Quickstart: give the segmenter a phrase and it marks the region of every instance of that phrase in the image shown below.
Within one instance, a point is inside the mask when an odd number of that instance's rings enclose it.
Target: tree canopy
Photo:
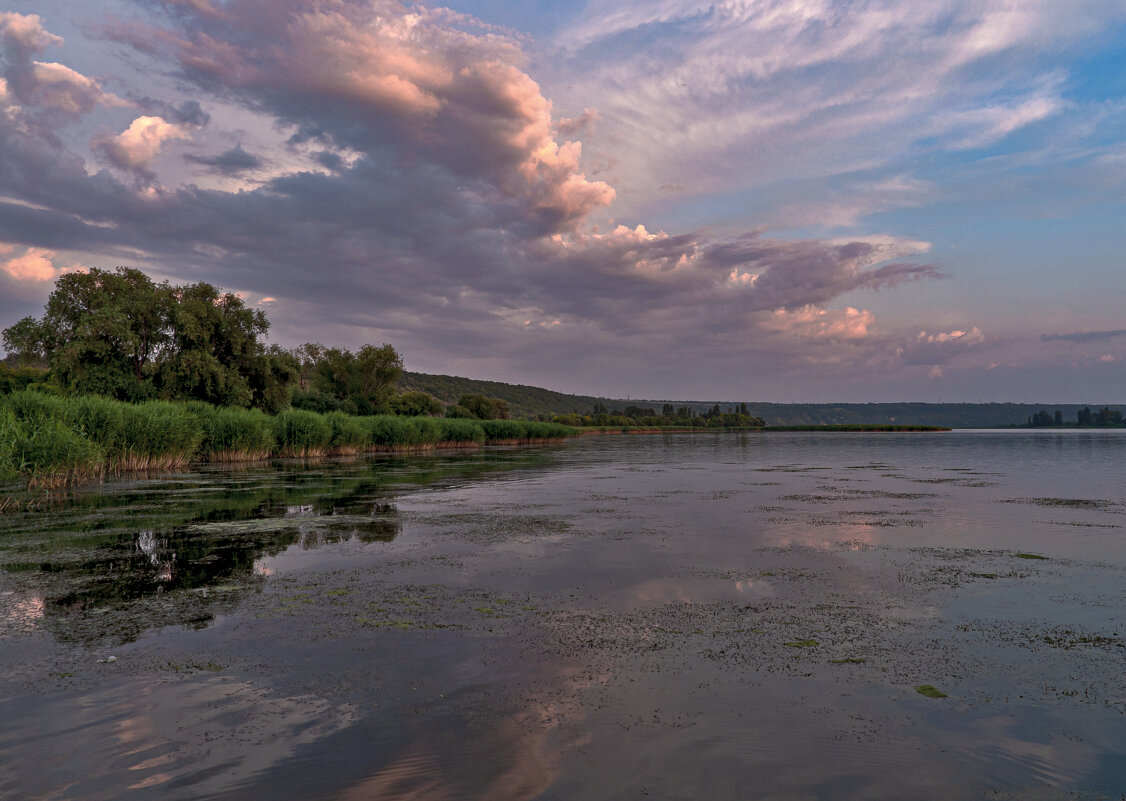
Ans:
[[[290,385],[297,379],[297,363],[289,353],[263,344],[269,325],[264,312],[246,307],[242,299],[204,282],[179,286],[153,282],[143,271],[121,266],[112,272],[98,269],[61,276],[47,302],[42,320],[26,317],[2,332],[6,349],[22,363],[45,360],[54,383],[74,392],[104,395],[127,401],[161,398],[202,400],[218,405],[261,408],[272,412],[288,406]]]

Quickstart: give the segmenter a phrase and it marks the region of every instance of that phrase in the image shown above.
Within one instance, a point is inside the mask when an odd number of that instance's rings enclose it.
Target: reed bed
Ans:
[[[55,487],[117,472],[179,469],[195,461],[238,463],[278,457],[304,458],[372,452],[394,452],[452,448],[472,448],[487,444],[524,444],[554,441],[578,433],[575,429],[558,424],[529,421],[482,421],[470,419],[381,415],[365,417],[290,409],[272,417],[256,410],[212,406],[206,403],[151,401],[135,405],[96,396],[63,396],[23,389],[0,397],[0,482],[23,480],[30,486]]]
[[[215,463],[235,463],[267,459],[273,453],[275,441],[271,418],[259,410],[224,407],[216,407],[202,402],[193,402],[186,405],[190,413],[195,416],[202,430],[202,439],[199,448],[200,459]]]
[[[330,449],[332,437],[332,427],[325,415],[305,410],[288,409],[275,416],[272,421],[272,428],[275,442],[274,451],[275,455],[286,457],[313,457],[326,455]]]

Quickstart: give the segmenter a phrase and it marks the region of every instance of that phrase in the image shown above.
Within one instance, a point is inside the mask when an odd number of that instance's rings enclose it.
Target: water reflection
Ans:
[[[388,543],[398,535],[402,524],[394,499],[404,487],[435,484],[447,486],[518,468],[534,467],[544,460],[534,451],[483,454],[361,459],[308,463],[280,462],[270,466],[209,468],[176,476],[134,478],[68,491],[63,502],[3,516],[8,531],[0,542],[0,577],[6,586],[0,598],[0,636],[46,627],[62,641],[88,641],[105,637],[128,642],[150,628],[174,624],[204,626],[245,592],[254,590],[269,573],[263,560],[292,548],[307,550],[338,543]]]

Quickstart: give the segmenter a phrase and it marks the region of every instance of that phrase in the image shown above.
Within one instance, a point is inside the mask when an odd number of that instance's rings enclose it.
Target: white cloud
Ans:
[[[116,136],[102,138],[95,141],[94,147],[105,155],[111,163],[121,169],[147,175],[151,160],[157,155],[166,143],[179,139],[191,139],[190,126],[170,123],[158,116],[140,116],[133,121],[128,129]]]

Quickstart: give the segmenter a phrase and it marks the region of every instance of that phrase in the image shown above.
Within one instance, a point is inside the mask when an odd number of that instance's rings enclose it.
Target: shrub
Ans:
[[[0,410],[0,473],[7,477],[22,475],[31,485],[53,486],[90,477],[98,473],[102,467],[101,453],[95,444],[77,434],[63,421],[45,416],[21,420],[10,410]]]
[[[442,429],[442,442],[452,446],[470,446],[485,443],[485,433],[479,422],[474,420],[455,418],[445,418],[437,421]]]

